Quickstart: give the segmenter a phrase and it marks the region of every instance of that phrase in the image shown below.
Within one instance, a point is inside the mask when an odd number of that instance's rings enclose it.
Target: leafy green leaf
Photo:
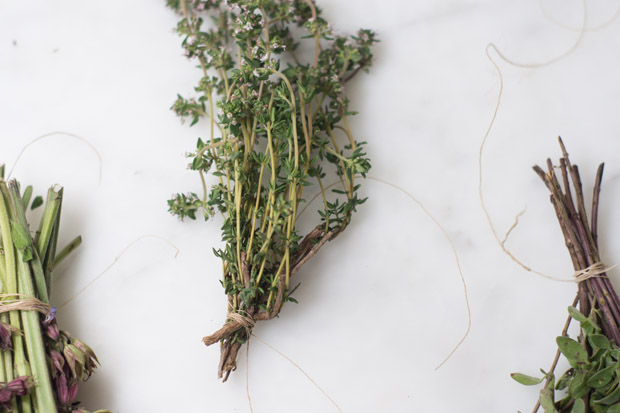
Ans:
[[[586,407],[584,401],[581,399],[577,399],[579,400],[576,400],[571,411],[571,413],[586,413]]]
[[[519,373],[511,373],[511,377],[516,381],[521,384],[528,386],[540,384],[544,379],[544,377],[540,378],[538,378],[531,376]]]
[[[576,371],[574,377],[569,386],[569,393],[573,398],[577,399],[582,397],[587,393],[589,389],[586,384],[586,376],[580,371]]]
[[[601,399],[594,400],[593,399],[594,403],[604,405],[610,405],[614,404],[620,400],[620,384],[619,386],[617,382],[615,386],[611,388],[615,390],[613,390],[604,397],[600,398]]]
[[[23,261],[30,261],[33,257],[31,245],[32,245],[32,239],[28,231],[24,226],[19,223],[15,221],[11,221],[11,234],[13,241],[14,246],[19,250],[20,250],[23,256]]]
[[[609,383],[612,379],[615,372],[616,365],[612,365],[597,372],[588,378],[587,383],[588,386],[594,388],[600,388],[604,386]]]
[[[13,243],[17,249],[24,249],[32,244],[32,239],[27,229],[17,221],[11,221],[11,235],[13,239]]]
[[[43,198],[40,196],[36,196],[32,202],[31,206],[31,210],[33,210],[37,208],[43,204]]]
[[[541,389],[540,404],[543,409],[545,413],[559,413],[555,407],[554,398],[554,393],[552,388],[548,387],[549,388]]]
[[[593,334],[588,336],[588,341],[593,348],[603,349],[605,350],[610,349],[611,345],[610,346],[610,342],[607,337],[601,334]]]
[[[33,192],[33,188],[31,185],[27,186],[22,195],[22,205],[25,211],[26,208],[27,209],[29,203]]]
[[[577,321],[581,323],[585,322],[589,319],[576,308],[572,306],[568,306],[568,312],[571,317]]]
[[[22,258],[24,262],[26,262],[31,260],[35,257],[33,257],[32,248],[30,247],[26,247],[21,251],[22,253]]]
[[[572,367],[577,367],[584,364],[588,363],[588,355],[586,350],[581,344],[574,340],[568,337],[564,337],[560,336],[562,337],[557,337],[556,341],[559,348],[562,353],[568,360]]]

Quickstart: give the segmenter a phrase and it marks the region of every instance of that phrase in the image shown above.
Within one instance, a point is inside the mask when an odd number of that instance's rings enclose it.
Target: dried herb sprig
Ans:
[[[188,155],[191,160],[189,168],[199,172],[204,194],[179,194],[169,201],[170,211],[179,217],[195,219],[198,213],[206,219],[220,212],[223,216],[222,236],[226,246],[213,252],[224,262],[222,284],[229,299],[227,322],[220,330],[204,339],[205,344],[222,343],[219,376],[225,380],[236,367],[236,356],[241,346],[248,338],[255,321],[272,319],[277,316],[285,302],[292,301],[290,279],[309,258],[346,228],[357,206],[364,202],[357,194],[360,186],[355,180],[358,175],[365,176],[371,166],[361,143],[355,140],[349,126],[349,102],[344,93],[344,84],[362,70],[367,70],[372,60],[370,48],[376,41],[373,31],[360,30],[356,36],[337,36],[321,15],[321,10],[310,0],[206,0],[167,0],[168,5],[183,16],[177,27],[187,57],[199,63],[203,76],[196,88],[198,97],[190,99],[179,96],[173,106],[174,112],[194,125],[203,117],[208,118],[209,136],[208,140],[198,139],[196,150]],[[316,227],[303,238],[296,226],[305,188],[318,184],[323,200]],[[323,183],[330,174],[340,180],[341,188],[327,191]],[[204,175],[211,169],[218,182],[208,191]],[[300,57],[307,42],[313,51],[307,63]],[[298,32],[305,32],[305,42],[298,40]],[[204,21],[209,16],[214,24],[209,25]]]
[[[551,160],[547,160],[547,172],[537,166],[533,168],[551,192],[551,197],[578,280],[578,294],[569,310],[569,316],[561,336],[557,338],[558,350],[550,371],[541,378],[536,378],[517,373],[513,374],[513,378],[523,384],[532,385],[545,382],[534,412],[542,406],[545,412],[569,412],[620,413],[620,300],[607,276],[599,254],[597,229],[599,200],[604,164],[600,165],[597,172],[592,200],[591,221],[588,220],[578,166],[571,163],[563,142],[559,139],[563,154],[558,168],[562,174],[559,178]],[[556,381],[554,372],[561,353],[567,359],[571,367]],[[580,323],[580,333],[576,340],[568,337],[567,331],[572,318]],[[566,392],[565,396],[556,401],[555,391]],[[579,309],[574,307],[579,303]]]
[[[39,412],[84,412],[76,401],[78,382],[89,378],[98,362],[94,352],[84,343],[58,328],[55,316],[56,311],[49,303],[52,270],[82,242],[79,236],[61,250],[57,250],[63,190],[56,186],[49,189],[38,231],[32,236],[26,217],[28,206],[32,209],[44,204],[42,197],[35,197],[31,204],[32,187],[27,187],[22,195],[17,181],[6,182],[3,178],[3,168],[0,166],[0,311],[0,411]]]

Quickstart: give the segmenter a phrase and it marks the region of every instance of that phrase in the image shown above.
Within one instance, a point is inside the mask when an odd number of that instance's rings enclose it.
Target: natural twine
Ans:
[[[246,330],[246,334],[249,339],[251,331],[255,324],[255,320],[249,315],[245,316],[239,313],[229,312],[227,315],[227,319],[240,325]]]
[[[80,295],[85,291],[92,285],[107,273],[108,270],[114,266],[117,262],[133,245],[146,238],[153,238],[158,239],[164,242],[172,247],[176,250],[174,257],[176,259],[180,251],[174,244],[165,238],[161,237],[161,236],[149,234],[150,235],[144,235],[137,238],[127,245],[114,259],[102,272],[89,282],[82,288],[74,294],[57,308],[61,308],[68,304]]]
[[[10,178],[17,164],[26,150],[32,145],[39,141],[47,138],[54,135],[64,135],[80,141],[87,145],[96,155],[98,159],[99,168],[98,169],[98,184],[101,184],[102,176],[102,159],[101,155],[94,145],[87,140],[77,135],[68,132],[60,131],[55,131],[53,132],[47,133],[36,138],[31,141],[22,148],[17,157],[7,176],[7,181],[9,177]]]
[[[586,0],[583,0],[584,13],[582,26],[579,37],[571,48],[564,53],[556,57],[545,62],[539,63],[523,64],[512,60],[503,55],[493,43],[488,44],[485,51],[487,57],[494,67],[497,73],[499,80],[499,89],[496,103],[491,120],[485,133],[479,148],[478,161],[478,193],[482,209],[488,224],[497,243],[504,253],[510,257],[514,262],[528,272],[531,272],[549,280],[564,282],[581,282],[593,277],[597,276],[616,266],[605,268],[604,264],[598,262],[587,268],[574,273],[573,278],[569,279],[552,276],[533,269],[525,264],[512,253],[505,245],[511,232],[517,227],[519,218],[525,211],[519,212],[515,218],[515,221],[507,232],[503,240],[500,240],[498,233],[488,211],[483,193],[483,151],[498,114],[503,94],[504,82],[503,76],[499,66],[490,54],[490,49],[494,50],[499,57],[507,63],[517,67],[533,69],[548,66],[564,58],[575,51],[579,45],[583,37],[586,30],[587,18],[587,13]]]
[[[574,282],[580,283],[586,280],[594,277],[598,277],[612,269],[618,266],[620,263],[615,264],[614,266],[608,267],[603,263],[599,261],[591,265],[584,269],[577,271],[575,271],[574,276]]]
[[[259,340],[262,343],[285,359],[300,371],[333,405],[337,408],[340,413],[342,410],[338,404],[335,401],[308,373],[288,356],[268,343],[266,341],[252,333],[252,336]],[[249,391],[248,396],[249,398]]]
[[[608,268],[600,262],[595,263],[584,269],[575,272],[570,279],[552,276],[534,269],[525,264],[512,253],[505,245],[509,236],[518,225],[520,216],[524,214],[525,210],[523,210],[516,215],[515,220],[505,235],[503,240],[500,240],[499,235],[491,219],[483,193],[483,163],[482,161],[484,148],[498,114],[503,94],[504,81],[502,73],[498,65],[488,52],[491,49],[497,50],[494,45],[489,44],[486,49],[486,53],[487,57],[494,67],[498,75],[499,81],[499,90],[496,103],[491,120],[479,148],[478,161],[478,193],[482,209],[488,224],[497,243],[504,253],[511,258],[512,261],[528,272],[536,274],[542,277],[553,281],[564,282],[574,282],[579,283],[593,277],[595,277],[612,269],[619,265],[620,263]]]
[[[472,322],[472,318],[466,281],[460,264],[460,260],[454,243],[450,235],[437,219],[430,212],[424,205],[424,204],[407,191],[399,186],[385,180],[367,175],[365,179],[373,180],[394,188],[403,193],[420,207],[422,210],[440,230],[450,245],[452,250],[459,275],[463,286],[467,317],[467,327],[465,332],[460,340],[447,356],[433,369],[436,371],[440,368],[452,357],[467,338],[471,329]],[[298,217],[322,194],[319,192],[308,202],[298,215]],[[332,183],[324,188],[325,191],[330,188],[340,183],[340,181]]]
[[[0,299],[11,298],[13,299],[0,301],[0,313],[4,313],[12,311],[19,311],[17,310],[28,311],[30,310],[39,312],[44,315],[48,315],[53,307],[41,301],[34,297],[17,294],[0,294]],[[23,297],[25,298],[18,298]]]
[[[540,68],[551,65],[563,59],[574,52],[580,44],[585,34],[586,30],[588,17],[587,16],[587,9],[586,0],[583,0],[583,16],[582,25],[578,37],[572,46],[562,54],[543,62],[526,63],[522,63],[511,59],[506,56],[492,43],[487,46],[487,55],[488,53],[488,48],[493,48],[497,54],[501,57],[501,59],[513,66],[522,68],[531,69]]]
[[[605,28],[615,21],[620,14],[620,4],[618,4],[616,11],[611,18],[603,22],[596,25],[589,26],[583,25],[578,27],[567,24],[555,18],[545,6],[545,0],[540,0],[540,8],[545,17],[548,20],[554,24],[567,30],[573,31],[584,32],[596,31]],[[584,12],[585,10],[585,4],[584,6]]]

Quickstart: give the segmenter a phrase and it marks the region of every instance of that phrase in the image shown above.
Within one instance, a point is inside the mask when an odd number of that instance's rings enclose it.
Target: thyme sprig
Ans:
[[[551,202],[555,209],[575,271],[580,273],[589,268],[600,268],[578,283],[578,293],[572,305],[568,308],[569,316],[561,335],[556,340],[558,350],[549,372],[543,371],[543,378],[537,378],[517,373],[512,375],[515,380],[526,385],[534,385],[545,382],[533,412],[542,407],[546,413],[566,412],[579,413],[620,413],[620,300],[607,275],[599,254],[598,241],[598,208],[604,164],[600,165],[597,171],[592,201],[590,223],[586,212],[583,189],[577,165],[571,164],[565,146],[559,139],[563,154],[558,167],[554,167],[551,160],[547,160],[547,172],[537,166],[533,168],[551,192]],[[570,364],[570,368],[557,380],[554,372],[561,353]],[[572,319],[580,323],[580,332],[577,339],[569,338],[567,332]],[[562,397],[556,397],[556,392],[562,392]],[[561,177],[556,173],[556,169],[560,169]],[[579,310],[575,307],[579,302]]]
[[[356,36],[336,35],[312,0],[206,0],[167,0],[168,5],[183,16],[177,27],[187,57],[198,62],[203,76],[196,88],[197,97],[192,98],[178,97],[172,108],[183,119],[191,120],[191,126],[208,117],[208,139],[199,138],[195,150],[187,155],[190,160],[189,168],[199,173],[203,188],[203,194],[189,193],[176,194],[168,203],[170,212],[179,217],[194,219],[200,215],[207,219],[218,213],[223,215],[222,237],[227,246],[213,251],[223,262],[222,284],[228,297],[228,312],[245,317],[246,323],[232,316],[219,331],[203,340],[207,345],[222,341],[222,350],[219,377],[226,379],[235,368],[237,351],[247,338],[254,321],[271,319],[277,316],[285,302],[293,300],[290,279],[311,256],[348,226],[355,209],[366,200],[358,196],[357,176],[365,176],[371,166],[364,150],[364,143],[355,140],[349,124],[349,101],[344,92],[346,83],[361,71],[367,71],[372,61],[371,46],[377,42],[371,30],[360,30]],[[305,188],[318,185],[323,201],[314,230],[302,237],[297,225]],[[331,191],[326,190],[324,183],[330,174],[340,181],[340,187]],[[210,169],[218,182],[208,189],[205,176]],[[312,49],[308,62],[303,59],[306,45]]]

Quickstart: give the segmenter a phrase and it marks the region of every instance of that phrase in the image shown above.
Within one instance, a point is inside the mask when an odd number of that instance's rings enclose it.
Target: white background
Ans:
[[[368,180],[362,191],[369,198],[348,229],[299,272],[298,305],[286,305],[279,319],[257,325],[255,333],[297,362],[347,412],[528,412],[537,398],[537,389],[520,386],[508,376],[513,370],[531,374],[549,366],[576,285],[549,281],[520,269],[497,247],[482,212],[477,192],[479,146],[492,116],[501,83],[484,50],[493,41],[506,56],[521,63],[541,63],[562,55],[578,42],[576,50],[552,65],[531,69],[514,67],[497,58],[505,79],[503,101],[484,153],[484,189],[492,218],[502,235],[522,208],[528,209],[507,245],[526,264],[555,276],[569,278],[573,272],[546,190],[529,167],[559,155],[557,136],[563,136],[589,195],[598,161],[607,162],[600,209],[600,241],[603,259],[610,265],[620,260],[620,115],[620,19],[614,19],[620,4],[618,0],[587,0],[587,28],[605,27],[580,33],[585,4],[579,0],[472,1],[318,1],[329,21],[344,33],[364,27],[376,30],[381,40],[370,75],[360,75],[347,86],[353,109],[361,113],[351,121],[357,140],[366,140],[373,163],[372,175],[411,191],[444,226],[456,244],[468,286],[472,315],[472,333],[452,359],[438,371],[433,370],[466,332],[467,318],[463,289],[448,242],[415,202],[390,186]],[[34,184],[38,194],[56,182],[65,185],[62,240],[81,234],[85,243],[56,272],[53,300],[64,303],[98,275],[136,238],[150,234],[166,238],[181,250],[174,260],[175,249],[157,238],[146,238],[133,245],[98,281],[58,311],[61,326],[93,346],[103,364],[94,377],[80,388],[80,398],[88,409],[108,408],[116,412],[248,412],[245,351],[239,358],[239,368],[225,385],[217,381],[218,348],[204,348],[200,338],[220,327],[225,315],[225,297],[219,283],[221,264],[210,250],[219,244],[219,222],[179,222],[167,213],[166,201],[173,192],[199,191],[199,178],[185,168],[184,152],[193,149],[196,138],[208,134],[204,123],[188,129],[169,109],[177,93],[189,95],[201,73],[182,56],[181,41],[172,31],[178,18],[160,1],[0,1],[0,159],[10,167],[25,144],[45,133],[62,130],[81,136],[97,148],[103,161],[103,176],[99,184],[97,156],[83,142],[58,134],[28,147],[13,173],[23,184]],[[329,412],[338,410],[292,364],[256,339],[249,351],[249,388],[255,412]],[[611,271],[616,286],[620,271]]]

